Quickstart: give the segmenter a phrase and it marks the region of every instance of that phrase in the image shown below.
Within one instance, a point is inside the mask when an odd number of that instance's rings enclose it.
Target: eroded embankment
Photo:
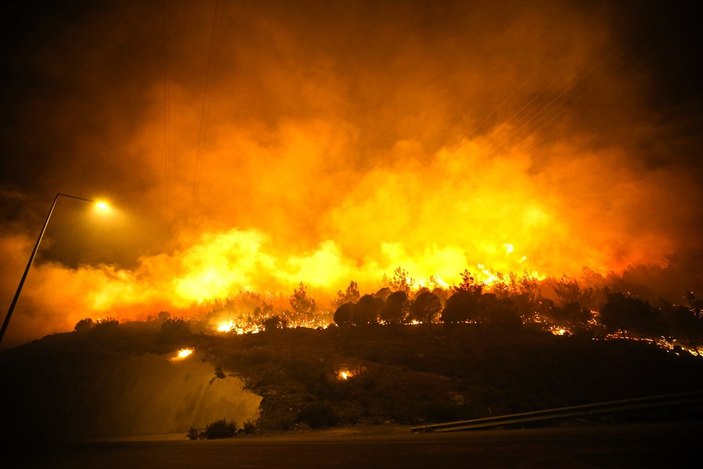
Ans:
[[[225,418],[241,424],[248,420],[254,421],[258,418],[260,397],[244,389],[243,381],[233,375],[218,379],[213,365],[195,354],[184,360],[172,361],[170,355],[147,353],[81,353],[56,347],[52,353],[22,354],[22,360],[15,360],[13,354],[6,354],[0,362],[0,374],[2,381],[3,408],[0,412],[3,428],[2,433],[18,437],[35,436],[55,438],[97,436],[138,435],[162,433],[185,433],[191,426],[202,427],[218,419]]]

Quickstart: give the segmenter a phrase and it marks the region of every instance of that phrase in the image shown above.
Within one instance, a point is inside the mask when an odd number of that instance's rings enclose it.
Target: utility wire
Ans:
[[[210,35],[210,40],[208,53],[208,57],[203,84],[201,111],[196,151],[192,187],[192,198],[191,209],[198,209],[198,190],[199,180],[202,164],[202,156],[205,138],[209,108],[209,98],[212,79],[212,68],[215,45],[217,34],[220,0],[215,0],[213,7],[213,12]]]

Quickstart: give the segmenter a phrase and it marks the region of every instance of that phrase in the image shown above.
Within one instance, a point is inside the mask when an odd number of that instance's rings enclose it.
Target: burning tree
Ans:
[[[468,270],[464,270],[461,274],[462,282],[452,288],[456,291],[463,291],[469,293],[473,295],[480,295],[483,290],[483,284],[477,281]]]
[[[290,298],[290,304],[293,311],[293,322],[311,318],[317,310],[316,300],[308,295],[305,285],[301,281],[298,287],[294,291]]]
[[[402,291],[406,293],[409,293],[414,282],[414,279],[411,278],[406,270],[401,267],[397,267],[394,272],[393,276],[389,282],[389,286],[392,291]]]
[[[288,324],[286,320],[281,317],[277,315],[268,317],[261,322],[261,330],[266,331],[270,331],[282,329],[286,328]]]
[[[336,306],[340,306],[346,303],[355,303],[360,299],[360,294],[357,282],[353,281],[352,280],[344,292],[343,293],[340,289],[337,293],[337,298],[335,302]]]

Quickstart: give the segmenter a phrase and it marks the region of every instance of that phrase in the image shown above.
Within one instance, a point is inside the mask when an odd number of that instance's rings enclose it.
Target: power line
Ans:
[[[197,208],[198,202],[198,187],[200,174],[202,163],[202,157],[209,107],[209,97],[211,85],[213,58],[217,33],[218,17],[220,0],[215,0],[213,10],[208,57],[203,84],[201,111],[195,161],[192,188],[192,201],[191,208]]]

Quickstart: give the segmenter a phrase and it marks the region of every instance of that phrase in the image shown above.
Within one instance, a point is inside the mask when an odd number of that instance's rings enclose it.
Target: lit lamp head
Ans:
[[[111,207],[109,203],[107,201],[101,200],[97,200],[94,204],[94,208],[96,212],[103,214],[109,213],[111,211]]]

